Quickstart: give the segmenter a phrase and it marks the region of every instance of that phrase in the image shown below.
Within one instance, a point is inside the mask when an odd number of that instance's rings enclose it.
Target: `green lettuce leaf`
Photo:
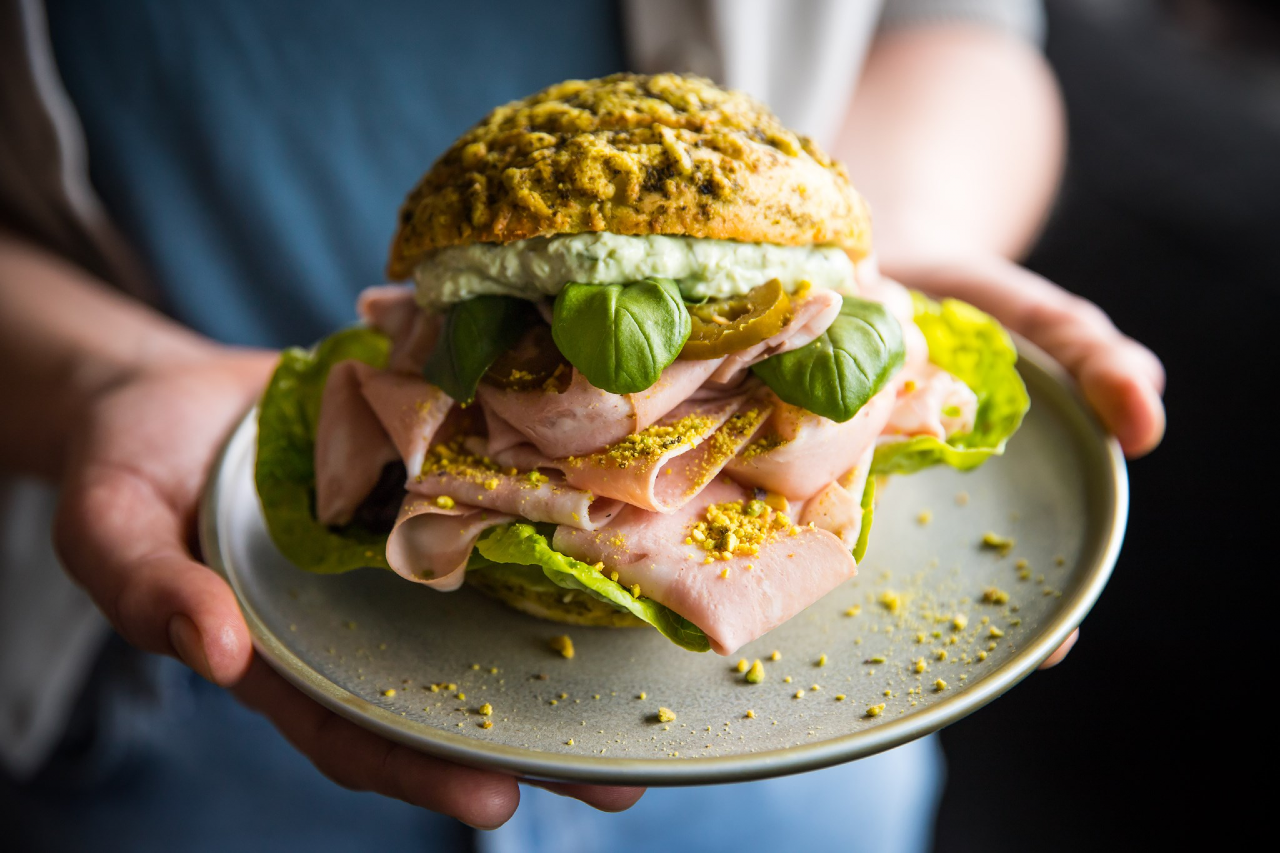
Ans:
[[[355,326],[328,337],[310,351],[294,348],[285,351],[262,397],[259,408],[255,481],[270,535],[282,554],[301,569],[319,573],[337,573],[365,566],[388,567],[385,558],[386,535],[352,523],[334,531],[318,521],[314,513],[314,444],[322,394],[329,370],[336,362],[354,358],[379,368],[386,364],[390,341],[378,331]]]
[[[930,436],[921,436],[883,444],[877,448],[872,467],[873,474],[910,473],[940,463],[962,470],[974,469],[993,455],[1002,454],[1007,441],[1018,428],[1030,404],[1029,397],[1016,367],[1017,353],[1010,336],[995,319],[966,303],[951,298],[938,303],[913,291],[914,318],[928,342],[930,361],[959,378],[976,393],[978,404],[973,432],[951,436],[945,442]]]
[[[858,538],[852,553],[855,563],[861,564],[868,546],[874,511],[875,487],[876,476],[870,475],[867,479],[860,505],[863,512],[861,526]]]
[[[650,599],[634,597],[619,584],[587,564],[567,556],[551,548],[546,538],[533,524],[513,523],[492,528],[477,541],[476,549],[485,560],[495,563],[539,566],[546,578],[561,588],[580,590],[631,614],[652,625],[671,641],[688,650],[702,652],[709,650],[709,642],[702,630],[668,608]]]

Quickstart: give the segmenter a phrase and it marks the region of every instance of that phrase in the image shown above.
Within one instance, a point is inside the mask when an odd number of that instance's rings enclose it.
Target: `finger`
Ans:
[[[1148,349],[1120,332],[1099,307],[1060,288],[1037,275],[1001,259],[984,259],[964,264],[907,271],[911,282],[935,293],[960,298],[995,316],[1006,326],[1029,339],[1066,368],[1079,383],[1086,398],[1105,425],[1117,437],[1127,455],[1136,458],[1157,447],[1165,429],[1165,412],[1160,397],[1165,385],[1165,372],[1158,358]]]
[[[183,543],[183,522],[145,477],[120,466],[88,466],[66,484],[55,521],[55,542],[62,562],[125,639],[142,650],[175,656],[206,678],[225,687],[242,677],[253,654],[249,633],[231,589],[212,570],[194,561]]]
[[[1152,451],[1162,440],[1166,424],[1164,407],[1155,385],[1138,377],[1139,366],[1144,359],[1130,348],[1102,350],[1089,354],[1081,365],[1078,378],[1082,392],[1109,431],[1116,436],[1127,457],[1136,458]]]
[[[559,795],[579,800],[601,811],[610,812],[621,812],[633,806],[645,792],[645,787],[604,786],[543,781],[522,778],[521,782],[544,789]]]
[[[255,659],[244,679],[232,690],[243,703],[268,717],[289,742],[312,761],[321,772],[337,784],[351,789],[375,792],[455,818],[478,829],[493,829],[508,821],[519,803],[518,786],[514,777],[459,765],[426,755],[387,740],[332,713],[294,689],[260,659]]]
[[[1079,638],[1079,629],[1075,629],[1069,636],[1053,653],[1040,664],[1039,669],[1044,670],[1057,665],[1065,659]]]

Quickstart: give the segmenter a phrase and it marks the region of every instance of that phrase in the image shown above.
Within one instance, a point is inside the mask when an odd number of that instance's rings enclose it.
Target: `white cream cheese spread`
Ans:
[[[623,283],[653,276],[674,279],[687,299],[734,297],[776,277],[787,292],[794,292],[806,280],[812,287],[852,291],[855,279],[854,265],[842,249],[828,246],[787,246],[661,235],[627,236],[603,232],[533,238],[508,244],[473,244],[442,249],[418,265],[414,274],[419,304],[435,310],[479,295],[494,294],[534,299],[556,295],[569,282],[597,284]]]

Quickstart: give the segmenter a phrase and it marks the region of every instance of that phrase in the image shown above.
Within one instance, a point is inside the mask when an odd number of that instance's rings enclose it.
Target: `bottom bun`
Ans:
[[[467,573],[466,580],[469,585],[489,596],[499,600],[516,610],[542,619],[565,624],[608,627],[646,627],[647,623],[584,592],[551,586],[544,578],[541,584],[530,584],[511,572],[478,570]]]

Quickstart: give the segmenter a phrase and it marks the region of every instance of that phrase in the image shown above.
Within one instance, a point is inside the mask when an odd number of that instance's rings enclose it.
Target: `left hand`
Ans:
[[[1119,331],[1102,309],[1004,258],[992,255],[939,259],[924,263],[885,265],[885,273],[909,286],[940,297],[954,297],[979,307],[1044,350],[1068,370],[1106,428],[1117,438],[1127,457],[1136,458],[1153,451],[1163,437],[1166,420],[1161,396],[1166,382],[1163,366],[1151,350]],[[1078,638],[1078,629],[1040,665],[1043,670],[1063,661]]]

